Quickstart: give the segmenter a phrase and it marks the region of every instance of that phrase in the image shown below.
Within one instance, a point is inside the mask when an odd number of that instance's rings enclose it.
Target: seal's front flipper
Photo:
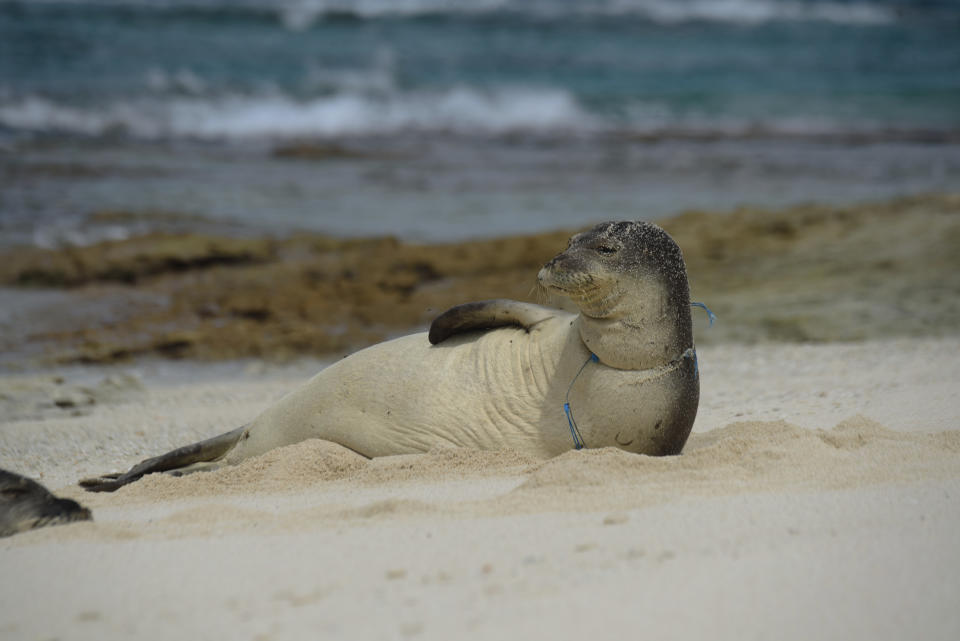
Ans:
[[[453,307],[439,315],[431,324],[428,337],[431,344],[437,344],[456,334],[477,330],[484,330],[510,326],[518,326],[529,331],[534,325],[556,315],[556,310],[533,304],[506,299],[496,299],[469,303]]]
[[[145,460],[131,468],[128,472],[120,474],[106,474],[99,477],[84,479],[77,483],[87,491],[100,492],[111,492],[150,473],[179,470],[218,459],[228,452],[242,437],[246,428],[245,426],[209,439],[181,447],[162,455]]]

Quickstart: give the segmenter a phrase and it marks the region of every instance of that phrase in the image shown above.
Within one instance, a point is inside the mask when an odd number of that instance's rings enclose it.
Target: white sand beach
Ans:
[[[70,369],[55,379],[41,374],[8,375],[0,383],[4,394],[0,424],[0,466],[35,477],[60,495],[76,498],[92,509],[95,521],[47,528],[0,540],[0,639],[222,638],[575,639],[584,638],[745,639],[957,639],[960,635],[960,429],[960,338],[906,338],[847,344],[708,345],[699,349],[703,392],[695,430],[682,456],[657,459],[611,450],[574,451],[544,462],[515,453],[448,450],[368,461],[336,445],[315,441],[283,448],[233,468],[183,477],[150,476],[113,494],[86,494],[72,483],[84,476],[124,468],[147,456],[240,425],[307,377],[314,365],[275,366],[175,364]]]

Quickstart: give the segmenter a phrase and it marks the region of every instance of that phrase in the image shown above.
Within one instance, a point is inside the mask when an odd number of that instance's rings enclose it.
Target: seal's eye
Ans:
[[[595,247],[595,251],[601,254],[607,255],[611,255],[617,252],[617,248],[607,245],[600,245]]]

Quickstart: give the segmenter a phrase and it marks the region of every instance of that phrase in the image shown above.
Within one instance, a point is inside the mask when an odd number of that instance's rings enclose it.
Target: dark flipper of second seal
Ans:
[[[556,315],[556,310],[533,304],[506,299],[496,299],[467,303],[453,307],[439,315],[431,324],[428,337],[431,344],[437,344],[457,334],[477,330],[487,330],[500,327],[515,326],[529,330],[538,323]]]
[[[0,537],[8,536],[35,528],[83,520],[91,520],[91,511],[72,500],[57,498],[44,487],[32,479],[4,470],[0,468]]]

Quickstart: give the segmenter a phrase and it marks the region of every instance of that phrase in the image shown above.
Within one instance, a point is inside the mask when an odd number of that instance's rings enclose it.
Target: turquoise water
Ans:
[[[189,0],[181,1],[120,0],[95,2],[0,2],[0,124],[10,132],[59,132],[92,135],[121,132],[144,138],[178,137],[225,138],[289,135],[336,135],[448,130],[484,134],[508,131],[565,132],[690,130],[728,133],[746,129],[808,133],[897,129],[957,129],[960,122],[960,3],[903,1],[837,2],[771,0],[568,2],[413,1],[350,2]]]
[[[960,182],[960,2],[891,0],[459,0],[76,0],[68,2],[0,0],[0,243],[82,241],[140,231],[128,225],[103,230],[89,220],[88,212],[105,207],[189,212],[213,224],[278,233],[303,228],[355,234],[388,233],[430,239],[533,230],[615,217],[657,217],[684,207],[850,200],[949,188]],[[273,147],[298,139],[317,139],[365,152],[339,161],[298,162],[273,158]],[[140,227],[186,224],[154,216]]]

